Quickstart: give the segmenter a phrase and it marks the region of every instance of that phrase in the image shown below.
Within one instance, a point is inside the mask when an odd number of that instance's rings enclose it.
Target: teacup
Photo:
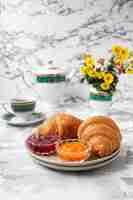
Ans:
[[[30,116],[31,116],[31,115],[35,108],[36,104],[36,100],[34,99],[23,98],[21,99],[12,99],[9,103],[5,103],[4,106],[4,108],[7,112],[15,114],[17,117],[26,118]]]

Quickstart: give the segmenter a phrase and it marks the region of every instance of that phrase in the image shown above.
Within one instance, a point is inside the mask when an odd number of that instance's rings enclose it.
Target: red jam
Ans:
[[[45,155],[47,156],[55,153],[56,149],[56,142],[58,141],[59,137],[56,135],[51,135],[53,134],[49,135],[45,137],[37,137],[34,135],[29,136],[27,140],[26,141],[26,145],[31,152],[36,154],[37,155],[45,156]]]

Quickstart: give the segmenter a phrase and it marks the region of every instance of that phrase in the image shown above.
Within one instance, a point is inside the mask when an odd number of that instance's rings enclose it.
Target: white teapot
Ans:
[[[39,98],[43,103],[45,110],[46,111],[58,109],[60,104],[63,104],[65,93],[66,95],[68,85],[71,81],[76,72],[76,70],[72,70],[70,74],[68,76],[64,70],[58,67],[55,67],[51,65],[44,65],[42,66],[33,67],[32,72],[32,84],[34,87],[35,91],[37,94]],[[25,77],[27,77],[27,74],[25,74]]]

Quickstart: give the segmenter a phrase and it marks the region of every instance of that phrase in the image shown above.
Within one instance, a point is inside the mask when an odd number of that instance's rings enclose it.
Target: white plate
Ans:
[[[40,160],[38,161],[44,162],[51,165],[57,165],[67,167],[71,167],[76,166],[74,167],[85,166],[97,164],[110,159],[116,156],[120,151],[120,149],[119,149],[112,154],[108,156],[101,158],[91,160],[87,160],[82,162],[69,162],[61,160],[55,155],[51,156],[39,156],[30,152],[29,152],[31,156],[35,159]]]
[[[13,115],[7,119],[6,120],[6,121],[8,125],[17,126],[27,126],[36,124],[41,122],[45,120],[46,118],[46,116],[42,113],[36,113],[35,115],[33,114],[30,115],[32,116],[27,119],[22,118],[14,116]]]
[[[117,159],[120,155],[120,150],[116,155],[109,159],[102,162],[95,164],[91,164],[90,166],[90,164],[82,166],[83,165],[79,166],[64,166],[52,164],[39,160],[35,158],[33,158],[33,161],[36,161],[34,162],[45,167],[47,167],[55,170],[68,171],[84,171],[96,169],[104,166],[108,164]]]

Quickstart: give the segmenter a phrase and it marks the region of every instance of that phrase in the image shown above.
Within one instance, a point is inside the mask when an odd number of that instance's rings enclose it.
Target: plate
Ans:
[[[59,159],[56,155],[52,156],[38,156],[30,152],[29,153],[32,158],[36,163],[49,168],[57,170],[70,171],[79,171],[95,169],[101,167],[110,163],[119,157],[120,153],[120,149],[119,149],[112,154],[112,155],[104,157],[105,158],[100,158],[91,160],[87,160],[83,162],[66,162]]]
[[[106,156],[102,158],[91,158],[91,160],[89,160],[78,162],[72,162],[64,161],[60,159],[55,155],[49,156],[39,156],[33,153],[32,154],[29,150],[30,155],[35,159],[40,160],[38,161],[44,162],[48,164],[55,165],[63,166],[67,167],[68,166],[73,166],[71,167],[75,166],[77,167],[82,166],[98,164],[99,163],[110,159],[117,155],[120,151],[120,149],[119,149],[112,154],[108,156]]]
[[[67,166],[52,164],[39,160],[33,157],[32,157],[34,162],[44,167],[45,167],[56,170],[65,171],[84,171],[97,169],[109,164],[115,160],[118,159],[119,155],[120,157],[120,151],[111,158],[107,160],[102,161],[96,164],[87,164],[83,166],[84,165],[74,166]]]
[[[46,118],[45,114],[43,113],[37,112],[35,112],[31,114],[31,116],[26,119],[27,118],[22,118],[18,117],[11,113],[6,113],[3,117],[4,121],[5,119],[8,125],[17,126],[27,126],[37,124],[44,121]]]

